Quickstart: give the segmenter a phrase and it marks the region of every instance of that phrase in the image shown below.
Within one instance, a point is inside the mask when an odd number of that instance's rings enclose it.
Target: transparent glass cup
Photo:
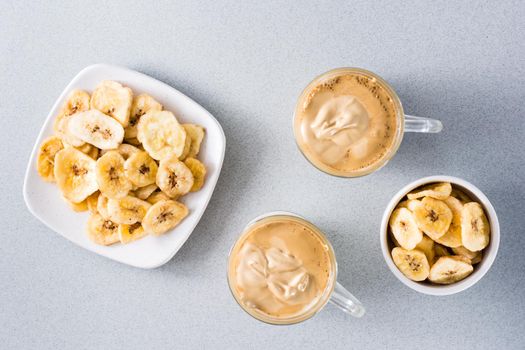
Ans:
[[[230,290],[234,298],[242,309],[251,316],[266,323],[278,325],[288,325],[298,323],[306,320],[312,317],[323,308],[329,302],[335,305],[343,311],[355,317],[362,317],[365,313],[365,309],[359,301],[347,290],[342,285],[337,282],[337,264],[335,254],[332,246],[320,229],[300,216],[289,212],[279,211],[264,214],[254,219],[244,228],[243,232],[231,248],[228,257],[228,270],[227,277]],[[328,283],[324,291],[317,302],[303,312],[289,317],[273,317],[263,313],[252,309],[242,303],[235,287],[233,271],[231,267],[233,260],[232,254],[239,246],[245,237],[251,230],[255,224],[275,222],[281,220],[292,220],[301,224],[308,228],[315,233],[317,237],[327,249],[330,260],[331,269]]]
[[[359,68],[348,67],[334,69],[322,74],[309,83],[299,97],[294,111],[293,124],[294,135],[298,148],[307,160],[318,169],[328,174],[341,177],[358,177],[367,175],[383,167],[396,153],[400,145],[405,132],[432,133],[439,133],[443,128],[442,123],[438,120],[414,116],[405,114],[400,100],[398,96],[390,85],[379,76],[372,72]],[[397,118],[394,140],[391,146],[384,155],[372,164],[364,168],[350,171],[343,171],[335,168],[323,163],[314,157],[306,148],[302,138],[300,130],[301,124],[297,117],[298,111],[311,91],[322,83],[340,76],[348,74],[354,74],[363,75],[373,79],[381,85],[387,92],[395,107],[396,120]]]

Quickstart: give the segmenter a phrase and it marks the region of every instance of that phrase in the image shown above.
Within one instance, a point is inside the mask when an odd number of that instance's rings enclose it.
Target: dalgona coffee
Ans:
[[[251,315],[264,321],[275,323],[288,323],[285,321],[315,313],[326,301],[333,286],[335,275],[335,262],[331,248],[326,244],[315,227],[296,217],[278,216],[264,219],[252,225],[239,239],[231,250],[228,271],[228,278],[231,290],[239,304]]]
[[[315,80],[305,89],[296,106],[294,125],[295,136],[299,147],[310,162],[320,169],[333,175],[348,176],[356,176],[373,171],[385,163],[398,147],[400,140],[400,122],[399,113],[400,105],[393,91],[379,78],[364,70],[348,68],[331,71]]]

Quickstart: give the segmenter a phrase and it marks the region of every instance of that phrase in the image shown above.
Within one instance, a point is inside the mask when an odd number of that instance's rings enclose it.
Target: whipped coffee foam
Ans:
[[[311,291],[314,289],[309,287],[315,282],[310,280],[308,272],[304,267],[300,260],[274,247],[264,250],[252,243],[246,243],[239,252],[238,258],[240,262],[236,270],[237,282],[239,287],[244,291],[241,297],[246,304],[255,307],[259,306],[264,309],[275,311],[275,306],[281,306],[272,299],[275,299],[286,305],[295,305],[307,302],[312,298]]]
[[[281,220],[258,225],[246,234],[233,249],[229,272],[231,284],[237,295],[240,303],[250,312],[257,312],[276,317],[287,317],[300,314],[310,309],[312,305],[316,303],[325,290],[331,274],[331,266],[328,249],[316,236],[314,232],[295,220]]]
[[[322,164],[337,171],[348,172],[357,171],[372,166],[380,161],[388,152],[395,142],[397,125],[396,108],[388,91],[374,78],[355,72],[342,72],[339,76],[320,82],[309,91],[298,104],[295,123],[297,141],[304,154],[315,164]]]

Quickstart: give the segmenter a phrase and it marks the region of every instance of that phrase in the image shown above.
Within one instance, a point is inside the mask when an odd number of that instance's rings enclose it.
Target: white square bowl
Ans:
[[[169,261],[187,240],[202,216],[212,195],[220,174],[225,152],[225,135],[219,123],[208,111],[191,99],[170,86],[147,75],[121,67],[103,64],[89,66],[79,72],[68,85],[57,100],[47,117],[36,141],[26,171],[23,191],[26,204],[31,213],[50,228],[81,247],[114,260],[140,268],[154,268],[162,265]],[[36,160],[39,147],[43,139],[53,134],[53,120],[72,89],[81,89],[91,92],[103,80],[115,80],[132,89],[135,94],[148,93],[161,103],[165,109],[173,112],[181,123],[193,123],[201,125],[207,130],[198,158],[206,165],[207,173],[204,185],[200,191],[186,195],[180,200],[189,208],[189,215],[174,229],[159,237],[149,236],[126,245],[120,244],[109,246],[98,245],[89,240],[85,232],[86,223],[90,213],[75,213],[62,198],[61,193],[56,184],[44,182],[39,176],[36,169]]]

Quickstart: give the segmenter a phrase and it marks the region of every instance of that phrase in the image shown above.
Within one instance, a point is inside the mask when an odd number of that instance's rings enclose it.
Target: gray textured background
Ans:
[[[274,3],[231,1],[177,3],[173,1],[136,3],[124,1],[69,1],[59,6],[2,1],[0,5],[0,132],[2,138],[0,279],[0,339],[2,348],[112,348],[129,349],[152,348],[419,348],[446,349],[455,344],[468,349],[496,348],[523,349],[525,341],[524,207],[525,187],[524,107],[525,93],[525,4],[521,1],[467,2],[440,1],[384,2],[363,1]],[[139,270],[99,257],[71,244],[31,216],[22,199],[23,172],[41,124],[58,95],[77,72],[89,64],[101,62],[117,64],[144,72],[177,88],[207,108],[221,123],[227,136],[227,151],[221,178],[207,210],[190,239],[172,261],[156,270]],[[440,298],[417,294],[400,283],[388,270],[381,255],[378,233],[382,211],[393,194],[411,180],[436,173],[462,177],[476,184],[493,202],[501,223],[501,247],[493,268],[477,285],[458,295]],[[245,224],[256,215],[275,209],[292,210],[305,216],[325,230],[339,255],[340,279],[367,307],[366,317],[356,320],[329,306],[313,319],[290,328],[261,324],[242,312],[230,295],[225,278],[227,251]],[[407,113],[442,119],[445,129],[440,135],[407,134],[396,157],[383,170],[364,178],[349,180],[330,177],[312,168],[296,150],[290,125],[295,101],[302,88],[317,74],[338,66],[358,66],[378,72],[398,91]]]

